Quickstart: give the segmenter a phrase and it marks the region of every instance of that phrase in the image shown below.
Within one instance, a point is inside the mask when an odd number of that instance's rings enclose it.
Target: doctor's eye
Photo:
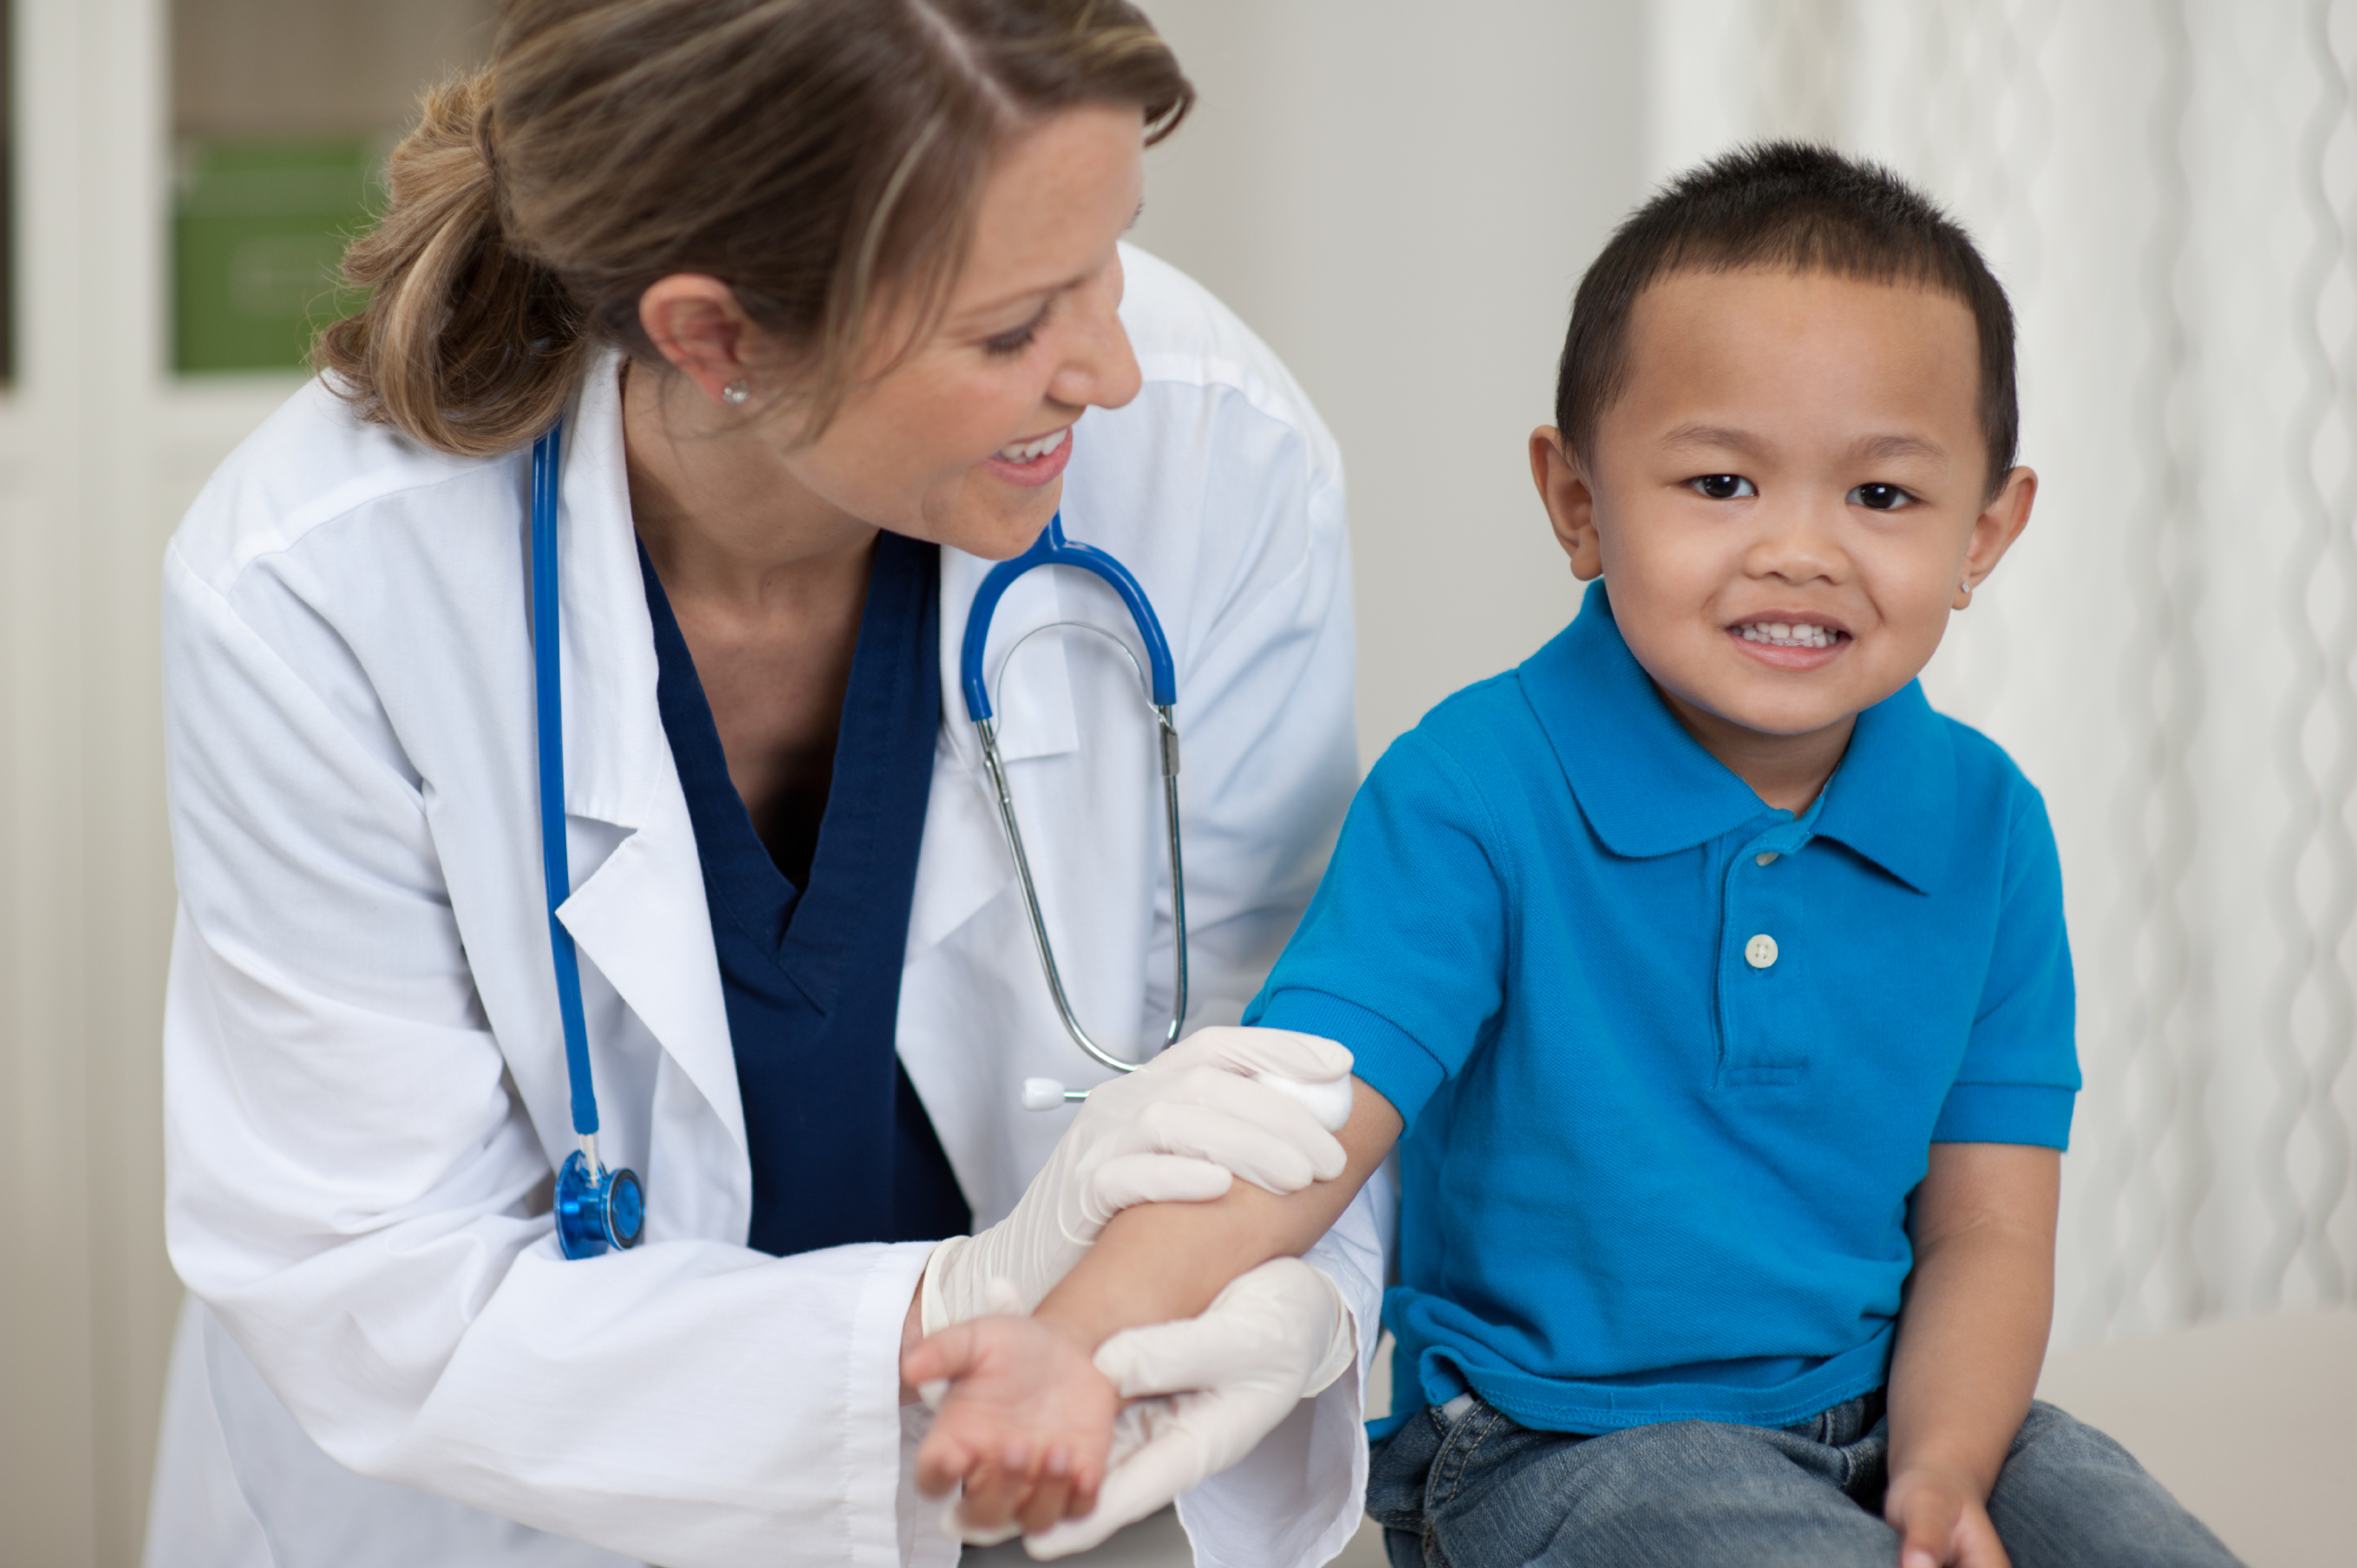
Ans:
[[[1033,318],[1013,331],[985,339],[984,347],[990,355],[1001,357],[1017,354],[1031,346],[1040,329],[1046,323],[1052,308],[1052,299],[1048,306],[1043,307]]]
[[[1846,499],[1848,503],[1878,511],[1897,510],[1916,503],[1917,499],[1900,487],[1885,483],[1870,483],[1855,488]]]
[[[1700,476],[1687,481],[1688,485],[1703,497],[1716,500],[1724,500],[1754,497],[1757,493],[1756,489],[1749,479],[1735,475],[1718,474]]]

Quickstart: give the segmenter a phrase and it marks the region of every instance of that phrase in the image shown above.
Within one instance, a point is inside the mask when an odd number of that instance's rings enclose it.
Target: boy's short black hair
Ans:
[[[1653,281],[1675,272],[1782,268],[1878,282],[1920,284],[1958,297],[1974,314],[1979,343],[1979,403],[1988,462],[1987,495],[1994,496],[2015,462],[2018,434],[2013,317],[2007,298],[1968,235],[1931,201],[1888,169],[1807,143],[1777,141],[1749,145],[1675,178],[1619,227],[1578,286],[1559,369],[1555,420],[1572,455],[1587,454],[1603,415],[1625,389],[1628,378],[1628,326],[1636,300]]]

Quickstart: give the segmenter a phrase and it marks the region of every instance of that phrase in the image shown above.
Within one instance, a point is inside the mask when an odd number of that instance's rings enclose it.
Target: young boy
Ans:
[[[1379,1423],[1369,1500],[1397,1564],[1600,1563],[2212,1564],[2233,1560],[2113,1442],[2031,1398],[2049,1328],[2059,1165],[2076,1092],[2072,989],[2055,847],[2040,797],[1995,744],[1930,710],[1914,678],[2029,520],[2036,478],[2013,464],[2017,428],[2010,307],[1966,235],[1892,176],[1813,147],[1774,144],[1727,157],[1668,187],[1619,231],[1580,285],[1562,361],[1555,424],[1531,438],[1534,478],[1586,597],[1577,620],[1520,669],[1458,693],[1383,756],[1353,807],[1324,885],[1246,1021],[1330,1036],[1354,1052],[1359,1088],[1344,1179],[1282,1200],[1242,1187],[1216,1204],[1129,1210],[1033,1317],[1070,1351],[1029,1405],[961,1384],[932,1439],[933,1454],[996,1506],[1029,1494],[978,1459],[1009,1431],[1051,1441],[1106,1421],[1113,1403],[1077,1360],[1120,1326],[1191,1311],[1235,1273],[1310,1240],[1398,1137],[1403,1189],[1393,1419]]]

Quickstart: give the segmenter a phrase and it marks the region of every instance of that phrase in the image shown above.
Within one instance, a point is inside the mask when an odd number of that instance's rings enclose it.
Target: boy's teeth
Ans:
[[[997,456],[1005,460],[1019,463],[1036,460],[1057,448],[1070,433],[1068,426],[1030,442],[1010,445],[998,450]]]
[[[1823,648],[1834,646],[1841,634],[1829,628],[1803,624],[1772,623],[1746,623],[1738,628],[1745,639],[1773,646]]]

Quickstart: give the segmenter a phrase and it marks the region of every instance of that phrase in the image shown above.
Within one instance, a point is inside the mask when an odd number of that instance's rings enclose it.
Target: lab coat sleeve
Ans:
[[[551,1162],[522,1110],[485,1015],[437,858],[429,783],[406,768],[356,658],[288,654],[175,553],[167,562],[165,641],[170,811],[181,890],[165,1026],[168,1244],[177,1271],[222,1322],[311,1438],[346,1466],[675,1568],[791,1562],[899,1564],[903,1553],[895,1520],[903,1441],[896,1367],[901,1327],[926,1247],[851,1246],[780,1261],[716,1240],[675,1240],[582,1263],[560,1260],[546,1213]]]
[[[1359,779],[1353,706],[1355,650],[1344,492],[1340,475],[1312,461],[1280,478],[1265,470],[1292,464],[1243,464],[1207,491],[1202,566],[1229,579],[1198,584],[1189,599],[1207,618],[1183,640],[1184,748],[1180,779],[1186,844],[1192,991],[1188,1026],[1235,1023],[1273,965],[1315,892]],[[1212,444],[1254,451],[1269,442],[1272,421],[1231,396],[1214,419],[1254,427]],[[1263,525],[1241,538],[1231,532],[1249,484]],[[1305,434],[1282,436],[1273,455],[1299,461]],[[1168,1002],[1157,994],[1148,999],[1148,1017]]]

